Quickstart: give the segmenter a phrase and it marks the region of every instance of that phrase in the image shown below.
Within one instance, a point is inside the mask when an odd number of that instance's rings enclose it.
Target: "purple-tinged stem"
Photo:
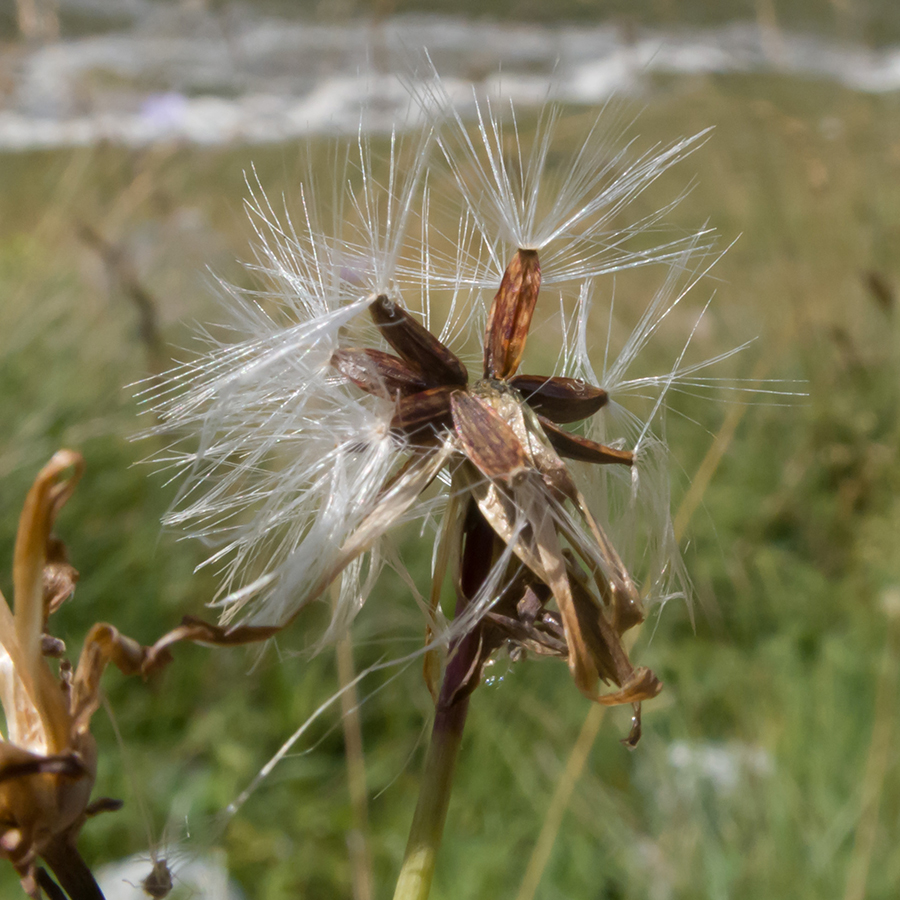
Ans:
[[[446,667],[435,711],[435,717],[418,800],[400,873],[393,900],[426,900],[429,894],[449,804],[455,768],[468,710],[473,666],[480,646],[480,624],[450,645],[450,657]],[[463,551],[460,582],[462,590],[457,600],[456,617],[463,613],[488,577],[493,560],[494,533],[474,503],[470,503],[464,530],[465,540]]]

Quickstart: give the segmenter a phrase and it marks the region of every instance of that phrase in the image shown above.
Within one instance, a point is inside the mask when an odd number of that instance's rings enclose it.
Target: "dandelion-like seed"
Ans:
[[[671,383],[698,370],[678,362],[666,376],[628,381],[626,369],[684,292],[674,288],[702,238],[674,241],[651,250],[631,249],[630,241],[658,224],[664,211],[623,229],[613,225],[630,201],[695,146],[700,136],[633,158],[611,145],[597,122],[552,186],[548,173],[557,110],[544,114],[529,152],[514,125],[510,135],[489,101],[476,102],[477,128],[472,135],[435,79],[417,97],[429,120],[407,156],[403,140],[393,137],[386,185],[377,183],[368,146],[361,137],[355,162],[340,170],[348,188],[334,209],[340,229],[329,237],[310,185],[301,188],[302,225],[277,217],[262,193],[255,193],[250,209],[262,241],[258,266],[272,287],[257,293],[228,290],[238,317],[235,339],[215,339],[207,355],[172,372],[154,407],[167,432],[199,432],[199,444],[162,457],[186,476],[177,507],[168,520],[222,546],[209,560],[224,567],[221,627],[189,621],[176,636],[235,643],[275,633],[341,579],[331,634],[347,627],[371,591],[382,562],[381,541],[395,526],[421,516],[438,521],[431,588],[426,597],[425,675],[437,705],[423,788],[396,897],[426,897],[446,811],[450,778],[470,696],[488,659],[501,645],[565,659],[580,692],[600,704],[636,704],[630,744],[640,735],[639,703],[656,695],[662,686],[651,670],[631,664],[621,636],[644,619],[641,592],[610,535],[617,524],[601,499],[618,471],[627,516],[644,501],[655,517],[644,535],[645,585],[667,597],[682,592],[664,481],[654,486],[659,448],[646,421],[631,420],[633,443],[602,442],[603,427],[589,426],[632,387],[655,394],[654,415]],[[672,272],[617,360],[605,362],[606,384],[596,378],[589,355],[586,319],[596,277],[650,262],[668,262]],[[523,374],[520,369],[542,287],[558,293],[564,324],[563,373]],[[459,228],[453,238],[433,223],[433,207],[453,200],[458,198]],[[452,349],[474,331],[484,333],[479,360]],[[448,624],[439,599],[448,575],[456,589],[456,609]],[[452,188],[432,197],[443,158]],[[449,312],[439,328],[438,296]]]

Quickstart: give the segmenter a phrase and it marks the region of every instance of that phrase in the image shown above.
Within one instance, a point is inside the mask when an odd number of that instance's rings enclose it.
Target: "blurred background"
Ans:
[[[128,386],[192,355],[194,325],[218,316],[216,277],[250,287],[253,234],[244,212],[245,175],[253,169],[269,196],[297,209],[299,181],[328,156],[328,141],[357,132],[363,102],[375,153],[386,157],[389,125],[414,119],[402,81],[422,46],[454,90],[498,85],[515,100],[525,135],[548,94],[583,124],[614,94],[639,118],[630,131],[639,150],[714,126],[708,143],[642,195],[629,221],[690,190],[669,218],[677,230],[711,226],[731,248],[693,295],[695,311],[716,294],[692,347],[701,359],[757,338],[721,370],[725,388],[715,397],[673,396],[665,427],[673,455],[674,501],[694,591],[694,626],[684,604],[671,603],[646,626],[634,654],[665,681],[665,691],[644,709],[644,738],[634,753],[622,747],[630,711],[596,712],[573,688],[565,665],[551,661],[499,662],[474,697],[433,894],[434,898],[846,898],[894,898],[900,881],[900,771],[896,752],[900,639],[900,332],[900,5],[892,0],[592,1],[580,0],[233,2],[190,0],[4,0],[0,19],[0,588],[11,598],[11,557],[18,513],[32,477],[61,445],[84,453],[88,472],[57,526],[82,577],[75,598],[54,617],[53,631],[76,653],[90,624],[103,619],[149,644],[188,612],[200,615],[217,586],[207,570],[192,574],[205,549],[159,527],[176,488],[140,462],[162,445],[129,440],[151,422]],[[93,867],[144,852],[135,883],[151,869],[149,850],[168,858],[186,896],[192,870],[223,863],[248,900],[390,897],[415,803],[431,705],[417,666],[371,675],[360,688],[362,749],[349,747],[338,707],[322,716],[226,827],[220,813],[340,682],[335,654],[302,655],[325,622],[325,610],[310,610],[264,655],[184,646],[163,678],[146,686],[110,670],[104,683],[123,743],[103,711],[95,719],[101,754],[96,794],[123,797],[127,806],[84,827],[81,850]],[[359,621],[353,654],[359,670],[421,642],[421,617],[399,583],[386,577]],[[627,329],[664,277],[647,268],[616,279],[616,321]],[[666,372],[694,321],[687,315],[661,336],[647,369]],[[803,397],[728,391],[740,379],[775,379]],[[412,535],[399,552],[417,578],[427,577],[429,550]],[[350,787],[365,765],[366,805]],[[4,869],[0,891],[15,897],[17,878]],[[606,318],[599,314],[594,339],[605,346]]]

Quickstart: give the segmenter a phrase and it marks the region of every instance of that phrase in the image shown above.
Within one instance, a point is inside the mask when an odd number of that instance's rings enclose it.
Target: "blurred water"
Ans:
[[[601,25],[563,26],[485,22],[434,16],[400,16],[373,24],[357,19],[341,25],[316,24],[264,15],[249,8],[231,7],[221,15],[202,6],[161,6],[142,0],[117,0],[100,7],[119,13],[120,29],[32,48],[11,44],[0,47],[0,151],[94,144],[100,140],[135,146],[171,140],[202,144],[279,141],[309,134],[357,132],[364,107],[364,129],[378,131],[417,117],[401,79],[412,81],[427,69],[420,49],[426,46],[450,93],[464,101],[474,88],[502,92],[521,106],[540,104],[548,97],[579,104],[599,104],[613,94],[647,91],[655,74],[766,72],[833,82],[862,92],[900,91],[900,47],[873,49],[802,34],[768,31],[753,23],[669,33]],[[94,0],[76,0],[89,13]]]

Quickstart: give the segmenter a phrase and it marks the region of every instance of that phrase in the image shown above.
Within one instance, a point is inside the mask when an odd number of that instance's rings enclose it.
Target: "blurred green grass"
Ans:
[[[841,896],[870,854],[866,898],[893,898],[899,878],[900,780],[896,759],[872,742],[873,729],[896,735],[898,627],[881,602],[900,582],[897,536],[900,531],[900,349],[895,292],[900,284],[900,97],[861,96],[825,85],[761,77],[659,79],[637,124],[642,143],[665,142],[715,124],[713,139],[639,200],[650,211],[699,176],[673,218],[687,229],[708,220],[733,246],[693,297],[695,310],[715,289],[717,297],[694,342],[699,358],[759,336],[755,344],[726,367],[727,374],[805,380],[808,400],[758,396],[747,409],[685,538],[686,558],[696,589],[696,633],[683,607],[671,606],[644,631],[636,656],[665,680],[665,693],[645,707],[645,736],[634,754],[617,743],[628,728],[627,710],[607,714],[536,895],[541,898],[740,898]],[[249,284],[235,260],[249,258],[243,174],[253,163],[268,194],[289,198],[320,148],[291,145],[211,150],[179,147],[134,151],[112,148],[6,155],[0,168],[0,403],[0,585],[8,597],[15,521],[30,480],[58,446],[73,446],[86,456],[88,473],[57,525],[82,576],[75,599],[56,615],[54,629],[76,651],[89,624],[104,619],[149,643],[187,612],[199,613],[216,588],[211,573],[190,574],[203,549],[158,529],[175,489],[136,462],[152,453],[154,441],[128,442],[144,425],[127,385],[146,377],[156,363],[139,337],[137,312],[122,285],[83,237],[85,224],[120,249],[155,302],[167,347],[188,347],[192,322],[215,314],[210,274]],[[173,809],[192,808],[190,853],[221,838],[236,876],[252,899],[350,897],[346,834],[351,818],[338,713],[326,715],[221,834],[206,818],[230,803],[274,750],[338,685],[331,653],[308,659],[296,653],[321,631],[322,609],[303,617],[254,668],[254,654],[183,647],[161,681],[146,686],[109,672],[104,682],[126,744],[130,776],[102,712],[95,721],[102,748],[97,794],[125,797],[126,810],[88,823],[80,846],[94,865],[147,846],[131,780],[138,783],[158,834]],[[495,665],[497,677],[475,695],[433,897],[514,897],[558,778],[588,710],[561,663]],[[429,706],[416,666],[373,676],[363,685],[363,719],[376,897],[389,897],[415,800]],[[688,396],[674,399],[666,431],[677,463],[676,498],[682,495],[736,398],[715,403]],[[388,579],[371,600],[357,629],[359,667],[401,652],[392,635],[420,636],[415,606],[380,602],[404,591]],[[617,315],[625,327],[660,281],[660,271],[643,270],[616,278]],[[691,323],[655,342],[661,367],[667,367]],[[412,540],[400,549],[415,575],[427,573],[427,553]],[[854,842],[859,821],[874,814],[877,825],[871,845]],[[690,762],[718,752],[719,770]],[[15,879],[4,870],[0,890],[13,897]],[[603,315],[596,317],[598,347],[605,341]]]

